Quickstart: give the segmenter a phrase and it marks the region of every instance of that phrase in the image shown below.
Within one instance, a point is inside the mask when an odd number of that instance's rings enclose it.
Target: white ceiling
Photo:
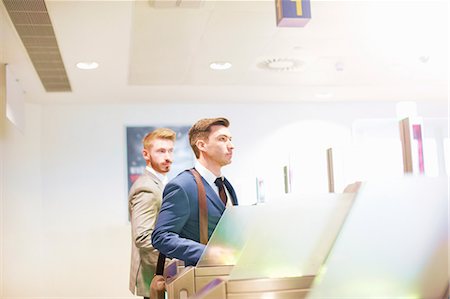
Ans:
[[[379,100],[387,101],[414,100],[429,100],[448,101],[448,60],[449,6],[447,1],[311,1],[312,20],[303,28],[276,28],[274,0],[244,1],[220,1],[204,0],[197,6],[182,0],[182,7],[155,8],[150,1],[47,1],[47,6],[72,88],[70,93],[46,93],[0,0],[1,34],[0,60],[8,63],[26,93],[26,101],[44,103],[202,101],[302,101]],[[272,59],[295,59],[298,69],[284,71],[270,70],[264,67],[266,61]],[[225,71],[211,71],[208,65],[214,61],[230,61],[234,67]],[[101,65],[97,70],[83,71],[76,68],[76,63],[82,61],[96,61]]]

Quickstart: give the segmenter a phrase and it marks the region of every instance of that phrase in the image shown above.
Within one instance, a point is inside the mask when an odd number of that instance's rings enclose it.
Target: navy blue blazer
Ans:
[[[163,200],[160,212],[152,236],[152,242],[153,246],[168,257],[183,260],[186,266],[196,265],[202,254],[206,246],[200,243],[199,218],[198,193],[197,185],[193,176],[189,170],[185,170],[167,184],[163,193]],[[210,237],[222,215],[225,209],[225,206],[216,193],[206,181],[202,178],[206,194],[208,211],[208,238]],[[224,183],[231,197],[233,205],[237,205],[238,201],[234,190],[230,183],[225,179]]]

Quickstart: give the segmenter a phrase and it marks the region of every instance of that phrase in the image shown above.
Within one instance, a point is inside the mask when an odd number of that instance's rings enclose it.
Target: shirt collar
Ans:
[[[214,183],[217,177],[209,170],[205,167],[197,160],[195,162],[195,168],[199,173],[211,186],[215,186],[215,183]],[[220,177],[222,177],[221,175]]]
[[[166,183],[167,185],[168,179],[167,175],[163,174],[160,173],[154,170],[151,166],[147,165],[146,168],[149,172],[153,174],[162,182],[165,187]]]

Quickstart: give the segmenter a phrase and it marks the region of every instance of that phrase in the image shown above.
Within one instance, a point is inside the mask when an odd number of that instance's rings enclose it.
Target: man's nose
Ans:
[[[167,152],[165,156],[165,159],[168,161],[172,162],[173,158],[173,153],[171,153]]]

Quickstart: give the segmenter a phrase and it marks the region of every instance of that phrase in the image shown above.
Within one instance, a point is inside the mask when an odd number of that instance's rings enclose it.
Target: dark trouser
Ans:
[[[149,297],[143,297],[143,299],[149,299]]]

